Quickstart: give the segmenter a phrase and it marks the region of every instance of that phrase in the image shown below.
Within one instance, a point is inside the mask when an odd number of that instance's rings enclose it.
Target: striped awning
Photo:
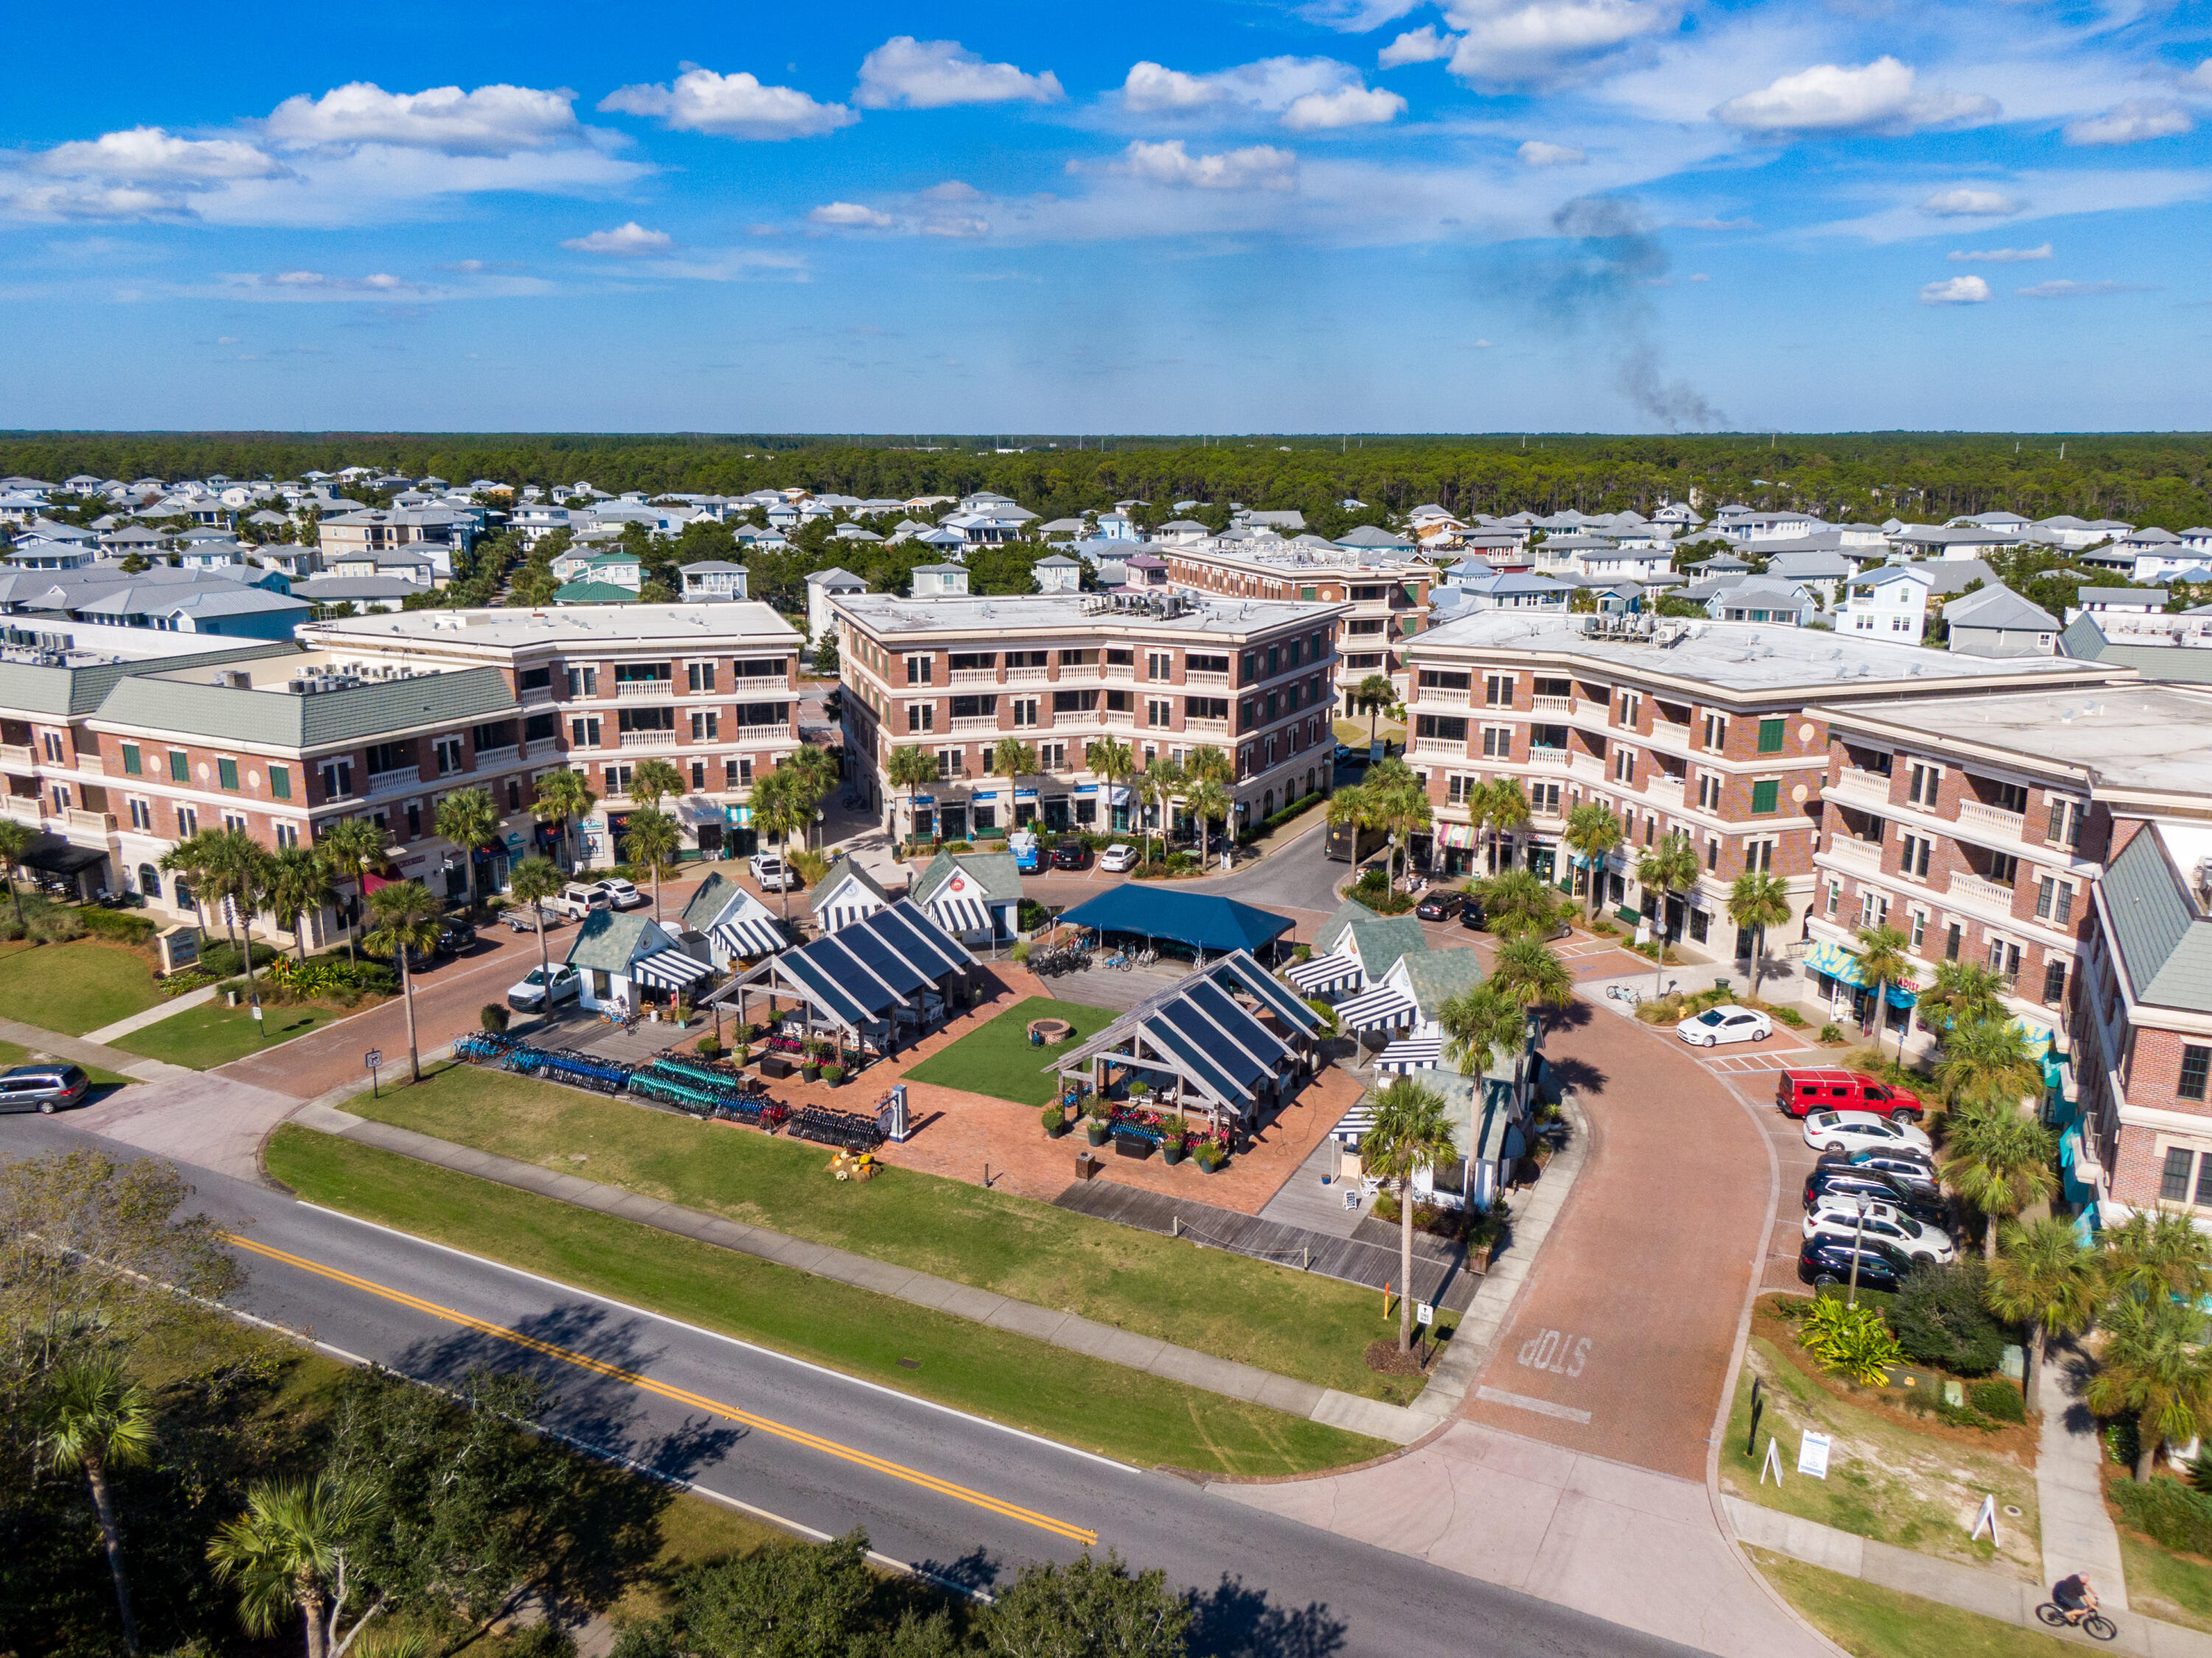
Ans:
[[[932,900],[927,908],[935,920],[954,935],[991,931],[992,923],[988,906],[979,896],[969,893],[955,893],[948,892]]]
[[[730,956],[746,957],[771,954],[787,947],[787,940],[775,923],[768,917],[754,917],[725,921],[715,927],[710,935],[711,941]]]
[[[631,962],[630,977],[637,984],[670,990],[679,990],[711,973],[711,966],[675,948],[667,948]]]
[[[868,901],[854,905],[839,904],[832,906],[819,917],[824,933],[834,933],[866,920],[880,911],[883,907],[879,903]]]
[[[1285,977],[1305,996],[1320,996],[1358,988],[1364,973],[1357,959],[1347,955],[1334,954],[1313,957],[1305,961],[1294,963],[1285,971]]]
[[[1434,844],[1441,848],[1471,849],[1475,844],[1474,826],[1445,822],[1435,824],[1433,831]]]
[[[1374,1114],[1371,1107],[1363,1104],[1347,1112],[1330,1131],[1333,1137],[1345,1143],[1355,1146],[1374,1124]]]
[[[1443,1042],[1441,1038],[1405,1038],[1392,1042],[1376,1060],[1376,1070],[1402,1076],[1415,1070],[1436,1069],[1441,1064]]]
[[[1344,1030],[1353,1032],[1394,1027],[1411,1022],[1418,1009],[1413,998],[1393,986],[1375,987],[1338,1006],[1336,1011]]]

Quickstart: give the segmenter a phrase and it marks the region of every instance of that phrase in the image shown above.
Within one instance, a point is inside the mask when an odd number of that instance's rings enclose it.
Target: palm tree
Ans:
[[[2212,1285],[2212,1240],[2197,1230],[2187,1216],[2165,1212],[2154,1214],[2139,1209],[2120,1225],[2103,1234],[2104,1250],[2100,1271],[2108,1293],[2145,1300],[2167,1298],[2190,1307],[2198,1305]]]
[[[1394,866],[1402,867],[1410,876],[1410,840],[1413,834],[1431,823],[1432,811],[1425,787],[1417,777],[1405,779],[1388,778],[1369,783],[1365,789],[1375,796],[1375,808],[1378,821],[1393,837],[1392,860]]]
[[[481,788],[471,787],[453,790],[438,802],[434,818],[436,832],[455,846],[461,857],[465,878],[465,908],[475,908],[474,872],[475,850],[490,842],[499,832],[501,816],[489,793]]]
[[[1157,807],[1159,821],[1163,860],[1166,856],[1170,802],[1180,795],[1186,785],[1186,776],[1182,764],[1171,756],[1164,754],[1153,758],[1143,774],[1146,792]]]
[[[1558,918],[1559,902],[1542,878],[1527,869],[1512,869],[1477,882],[1474,889],[1491,931],[1502,940],[1528,936],[1544,936]]]
[[[1085,766],[1103,783],[1108,796],[1106,828],[1112,832],[1112,791],[1133,775],[1135,760],[1130,745],[1109,736],[1090,741],[1085,747]]]
[[[1373,749],[1380,713],[1395,708],[1398,700],[1395,687],[1387,675],[1372,673],[1361,680],[1352,692],[1355,710],[1370,716],[1370,749]]]
[[[2106,1338],[2100,1366],[2083,1391],[2084,1402],[2100,1417],[2132,1413],[2136,1419],[2140,1448],[2134,1473],[2138,1482],[2149,1479],[2163,1446],[2194,1438],[2212,1424],[2212,1353],[2196,1341],[2198,1313],[2161,1297],[2145,1300],[2122,1298],[2107,1306],[2101,1320]]]
[[[123,1559],[120,1533],[108,1478],[110,1471],[144,1464],[149,1458],[155,1434],[152,1410],[140,1385],[127,1379],[119,1356],[79,1356],[52,1371],[38,1408],[40,1457],[57,1472],[81,1472],[88,1481],[114,1585],[126,1650],[135,1658],[140,1649]]]
[[[295,844],[280,847],[270,856],[267,897],[272,913],[294,933],[297,959],[305,965],[304,920],[337,898],[327,860],[319,850]]]
[[[268,888],[268,856],[246,832],[234,830],[202,830],[176,844],[161,859],[161,869],[185,875],[193,883],[196,897],[214,899],[223,918],[228,939],[244,960],[251,997],[258,1004],[258,986],[252,954],[251,923]],[[242,922],[246,930],[244,948],[240,951],[240,928]]]
[[[1752,1001],[1758,1001],[1765,936],[1768,928],[1787,923],[1791,912],[1786,881],[1769,870],[1747,869],[1733,881],[1726,911],[1735,926],[1753,932],[1750,966]]]
[[[657,757],[651,757],[639,762],[635,767],[626,792],[632,801],[649,808],[657,808],[663,799],[682,795],[686,786],[683,775],[672,763]]]
[[[37,838],[37,833],[27,826],[13,819],[0,819],[0,871],[4,871],[19,925],[24,919],[20,890],[15,882],[21,861]]]
[[[1995,1256],[1998,1222],[2051,1196],[2057,1187],[2050,1167],[2057,1149],[2051,1131],[2011,1107],[1982,1106],[1949,1112],[1942,1179],[1963,1201],[1985,1216],[1984,1256]]]
[[[1677,893],[1686,893],[1698,881],[1700,866],[1694,849],[1686,835],[1678,831],[1669,832],[1640,856],[1637,866],[1638,881],[1648,890],[1656,890],[1661,895],[1657,918],[1657,970],[1655,973],[1655,997],[1660,994],[1666,949],[1671,933],[1668,913],[1670,899]]]
[[[886,761],[886,778],[892,788],[904,788],[908,791],[908,844],[916,838],[915,796],[919,788],[936,783],[939,775],[936,759],[929,752],[916,745],[893,747]]]
[[[271,1637],[289,1615],[297,1612],[304,1626],[307,1658],[342,1658],[386,1603],[379,1594],[341,1640],[341,1619],[356,1589],[350,1580],[349,1540],[365,1531],[373,1519],[373,1503],[366,1494],[322,1475],[309,1482],[257,1484],[248,1490],[246,1511],[222,1527],[207,1551],[216,1579],[239,1588],[241,1623],[255,1637]]]
[[[538,821],[560,825],[563,850],[568,854],[569,868],[573,869],[576,863],[572,826],[586,816],[599,802],[599,798],[590,789],[583,772],[564,767],[536,778],[531,813]]]
[[[395,956],[398,966],[407,1032],[410,1080],[419,1082],[421,1076],[409,954],[410,948],[423,954],[434,948],[441,931],[440,905],[419,881],[390,882],[369,896],[368,918],[374,924],[362,942],[373,954]]]
[[[323,831],[314,844],[337,877],[353,881],[364,905],[367,899],[366,877],[370,871],[384,869],[388,864],[385,831],[371,819],[363,818],[337,822]],[[348,930],[349,960],[356,960],[355,936],[359,928]]]
[[[1910,941],[1899,931],[1885,924],[1859,928],[1856,936],[1859,950],[1858,972],[1875,986],[1875,1036],[1878,1043],[1881,1019],[1887,1008],[1889,986],[1902,983],[1910,970],[1905,954]],[[1899,1057],[1901,1063],[1911,1022],[1909,1015],[1904,1021],[1899,1038]]]
[[[550,975],[542,903],[562,889],[565,878],[551,859],[538,855],[520,859],[510,870],[510,890],[513,899],[531,906],[541,952],[541,969],[549,985]]]
[[[1188,789],[1185,797],[1188,808],[1197,821],[1200,836],[1200,863],[1203,867],[1210,859],[1210,824],[1218,818],[1224,821],[1225,834],[1228,829],[1227,819],[1233,808],[1233,802],[1227,790],[1218,783],[1210,778],[1200,777]]]
[[[1499,847],[1504,832],[1516,832],[1528,822],[1532,814],[1530,803],[1518,779],[1500,775],[1475,786],[1471,802],[1477,820],[1486,827],[1490,835],[1490,867],[1493,872],[1498,869]]]
[[[2008,1224],[2002,1228],[1999,1253],[1989,1265],[1985,1293],[1990,1308],[2000,1317],[2030,1328],[2023,1387],[2027,1399],[2034,1400],[2037,1376],[2051,1337],[2075,1334],[2086,1328],[2096,1308],[2098,1278],[2096,1255],[2083,1247],[2071,1223],[2051,1216],[2027,1222]]]
[[[2006,985],[2002,974],[1976,962],[1948,960],[1936,962],[1929,985],[1917,995],[1917,1009],[1923,1022],[1939,1033],[1939,1040],[1953,1027],[1978,1021],[2002,1017]]]
[[[989,754],[987,770],[1008,778],[1010,795],[1008,825],[1015,823],[1018,810],[1019,777],[1036,773],[1039,763],[1036,746],[1009,735],[999,740]]]
[[[1379,814],[1379,796],[1364,784],[1349,786],[1338,789],[1328,800],[1325,819],[1331,828],[1348,825],[1354,828],[1354,850],[1358,847],[1358,832],[1376,828]]]
[[[1623,832],[1620,820],[1609,808],[1588,800],[1573,807],[1569,812],[1563,838],[1571,850],[1583,862],[1589,883],[1589,911],[1593,923],[1596,920],[1602,898],[1603,874],[1607,856],[1622,842]]]
[[[755,783],[751,803],[755,828],[781,844],[786,872],[781,887],[782,919],[788,923],[791,881],[788,861],[788,844],[791,835],[802,830],[812,814],[812,803],[804,799],[800,775],[779,768]]]
[[[1952,1027],[1945,1034],[1935,1077],[1948,1103],[1952,1105],[1987,1106],[2016,1111],[2024,1097],[2041,1091],[2042,1070],[2031,1055],[2024,1033],[2006,1018],[1977,1020]]]
[[[1573,978],[1570,968],[1545,944],[1535,937],[1524,936],[1508,941],[1497,953],[1486,985],[1523,1012],[1525,1026],[1530,1015],[1540,1015],[1541,1009],[1566,1007],[1573,999]],[[1519,1079],[1525,1087],[1527,1076]]]
[[[1360,1140],[1363,1169],[1398,1184],[1402,1240],[1400,1352],[1410,1351],[1412,1326],[1413,1213],[1413,1177],[1417,1169],[1450,1161],[1461,1155],[1441,1096],[1408,1077],[1400,1077],[1374,1096],[1372,1125]]]
[[[811,849],[813,827],[819,816],[820,804],[842,780],[838,762],[824,750],[810,743],[783,757],[776,769],[796,773],[799,781],[792,786],[801,790],[806,803],[806,826],[804,835],[806,845]]]
[[[1438,1021],[1445,1039],[1443,1056],[1455,1065],[1462,1075],[1480,1077],[1500,1058],[1519,1054],[1525,1037],[1527,1021],[1522,1008],[1500,993],[1494,984],[1486,984],[1472,990],[1463,991],[1447,999],[1438,1010]]]
[[[675,870],[681,842],[680,827],[675,817],[650,807],[641,807],[629,814],[623,844],[624,856],[635,866],[643,867],[652,876],[653,890],[653,918],[657,923],[660,918],[660,885],[664,874]]]

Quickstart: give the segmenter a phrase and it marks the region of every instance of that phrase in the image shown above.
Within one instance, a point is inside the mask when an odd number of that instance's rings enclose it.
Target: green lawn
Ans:
[[[0,1069],[31,1063],[32,1050],[15,1043],[0,1040]],[[133,1079],[95,1067],[82,1066],[94,1086],[127,1086]]]
[[[1026,1030],[1030,1021],[1042,1017],[1065,1018],[1076,1027],[1078,1043],[1095,1034],[1120,1016],[1118,1013],[1046,997],[1032,997],[1009,1009],[907,1073],[912,1081],[956,1088],[1040,1108],[1054,1096],[1058,1080],[1047,1067],[1073,1043],[1047,1048],[1030,1045]]]
[[[1753,1548],[1749,1554],[1776,1587],[1810,1622],[1855,1658],[2056,1658],[2080,1649],[2055,1637],[1847,1576]]]
[[[264,1006],[265,1033],[257,1032],[248,1008],[228,1009],[219,999],[202,1003],[117,1039],[112,1045],[144,1057],[198,1070],[209,1070],[306,1033],[346,1015],[343,1012],[318,1005]]]
[[[155,987],[152,970],[144,959],[127,948],[99,941],[83,940],[64,944],[0,946],[0,1010],[7,1017],[63,1034],[78,1036],[160,1004],[164,999]]]
[[[1389,1448],[1377,1442],[1156,1378],[1146,1374],[592,1211],[286,1124],[268,1144],[268,1169],[305,1198],[759,1344],[1109,1456],[1208,1472],[1284,1475],[1369,1459]],[[822,1180],[824,1193],[846,1188]]]
[[[2201,1631],[2212,1631],[2212,1565],[2189,1556],[2176,1554],[2130,1530],[2124,1517],[2115,1512],[2130,1606],[2145,1614]]]
[[[1391,1332],[1375,1291],[1140,1231],[967,1183],[890,1167],[869,1183],[836,1183],[823,1173],[828,1155],[819,1147],[591,1096],[498,1071],[450,1064],[380,1100],[349,1101],[348,1109],[438,1137],[879,1259],[1350,1393],[1406,1403],[1409,1384],[1369,1371],[1362,1356],[1370,1340]]]

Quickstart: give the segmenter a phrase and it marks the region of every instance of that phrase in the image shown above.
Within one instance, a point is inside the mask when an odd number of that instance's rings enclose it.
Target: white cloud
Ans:
[[[1449,58],[1457,46],[1457,38],[1441,34],[1433,25],[1425,25],[1421,29],[1402,33],[1378,52],[1378,67],[1386,69]]]
[[[1516,154],[1523,165],[1534,168],[1582,165],[1588,163],[1587,153],[1581,148],[1530,139],[1521,144]]]
[[[935,108],[962,105],[1024,101],[1040,103],[1057,101],[1066,94],[1052,70],[1030,75],[1011,64],[992,64],[954,41],[920,41],[910,36],[897,36],[870,52],[862,63],[854,101],[866,108]]]
[[[836,201],[811,210],[808,216],[812,222],[827,226],[879,229],[890,227],[896,222],[892,216],[861,204],[842,201]]]
[[[2096,296],[2115,294],[2148,291],[2144,286],[2107,280],[2083,282],[2060,279],[2050,281],[2020,289],[2016,291],[2022,296],[2039,299]]]
[[[584,135],[570,106],[575,94],[565,89],[544,90],[504,84],[485,85],[468,93],[453,85],[411,94],[387,93],[372,82],[358,82],[332,89],[319,100],[302,95],[284,100],[263,125],[269,136],[284,143],[307,145],[374,143],[436,149],[450,154],[499,155],[578,140]]]
[[[1919,302],[1924,306],[1986,302],[1990,297],[1990,287],[1983,277],[1969,275],[1928,283],[1919,290]]]
[[[1119,160],[1104,170],[1163,186],[1233,191],[1251,190],[1288,191],[1296,187],[1297,162],[1295,152],[1268,145],[1250,146],[1218,154],[1190,155],[1182,139],[1161,143],[1132,142]]]
[[[270,273],[222,272],[214,297],[283,302],[351,302],[404,299],[423,300],[451,297],[453,290],[430,287],[382,271],[362,277],[343,277],[312,270],[297,268]]]
[[[12,184],[0,178],[0,207],[29,217],[78,220],[130,220],[190,213],[185,196],[176,191],[155,191],[134,186],[76,184],[35,185]]]
[[[1407,100],[1389,89],[1348,86],[1330,93],[1311,92],[1292,101],[1282,116],[1282,126],[1295,132],[1389,123],[1407,108]]]
[[[1453,75],[1474,82],[1511,83],[1559,80],[1587,68],[1593,61],[1674,25],[1680,9],[1674,0],[1449,0],[1443,9],[1447,24],[1461,33],[1449,64]]]
[[[2125,145],[2191,132],[2195,125],[2191,117],[2179,104],[2163,99],[2130,99],[2102,113],[2069,123],[2064,129],[2065,142],[2075,146],[2106,147]]]
[[[666,232],[647,229],[633,220],[614,229],[596,231],[582,237],[564,241],[561,246],[570,250],[591,253],[633,257],[664,252],[674,247],[673,238]]]
[[[106,133],[95,140],[64,143],[36,156],[34,164],[40,172],[67,177],[94,177],[143,183],[158,180],[195,183],[270,175],[284,171],[281,164],[252,144],[232,139],[190,140],[176,137],[155,125]]]
[[[1134,113],[1172,113],[1202,109],[1224,101],[1229,94],[1218,79],[1176,70],[1151,60],[1141,60],[1130,68],[1122,88],[1121,99],[1124,108]]]
[[[739,71],[726,75],[696,66],[679,75],[670,87],[649,83],[621,87],[598,104],[598,110],[661,118],[671,129],[736,137],[769,140],[817,136],[852,125],[861,118],[842,103],[824,103],[796,88],[764,84],[750,72]]]
[[[1765,88],[1727,100],[1711,112],[1717,120],[1751,134],[1778,135],[1796,132],[1874,131],[1900,134],[1927,127],[1953,125],[1992,119],[2001,112],[1994,101],[1982,95],[1918,91],[1915,70],[1893,57],[1884,56],[1860,67],[1824,64],[1779,77]]]
[[[2033,248],[1998,248],[1982,250],[1954,250],[1946,258],[1952,262],[2014,263],[2047,260],[2052,257],[2052,245],[2046,242]]]
[[[1695,272],[1688,276],[1687,280],[1693,283],[1702,283],[1710,282],[1711,278],[1708,273],[1701,272]]]
[[[1416,9],[1423,0],[1315,0],[1300,9],[1299,15],[1308,20],[1343,33],[1367,33]]]
[[[1963,186],[1936,192],[1919,204],[1920,211],[1936,216],[2008,216],[2021,212],[2025,204],[1992,189]]]

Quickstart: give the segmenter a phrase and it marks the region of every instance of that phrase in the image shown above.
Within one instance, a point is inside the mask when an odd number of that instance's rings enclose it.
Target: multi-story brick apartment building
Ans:
[[[1333,701],[1344,716],[1357,714],[1352,698],[1360,681],[1376,673],[1390,678],[1402,699],[1410,688],[1405,661],[1406,643],[1428,624],[1430,588],[1438,574],[1434,566],[1416,558],[1381,550],[1336,547],[1312,537],[1285,543],[1206,540],[1163,546],[1170,583],[1214,594],[1270,600],[1340,604],[1347,607],[1339,625]]]
[[[1772,626],[1628,617],[1547,617],[1489,611],[1444,625],[1412,641],[1407,653],[1414,683],[1409,762],[1428,777],[1439,863],[1453,873],[1487,862],[1488,838],[1468,805],[1476,783],[1497,775],[1518,778],[1534,810],[1529,824],[1503,839],[1504,860],[1565,879],[1572,855],[1560,845],[1568,813],[1583,799],[1605,804],[1620,817],[1626,837],[1602,871],[1606,902],[1656,917],[1656,897],[1641,891],[1633,871],[1642,850],[1677,829],[1689,838],[1704,867],[1695,889],[1669,902],[1669,928],[1717,954],[1749,951],[1724,912],[1729,887],[1747,867],[1771,869],[1788,882],[1796,923],[1814,900],[1815,837],[1831,751],[1826,716],[1812,709],[1856,708],[1909,694],[1934,698],[2037,686],[2104,683],[2111,671],[2055,659],[1990,660]]]
[[[1035,821],[1048,828],[1126,828],[1131,803],[1088,770],[1085,744],[1104,735],[1127,742],[1138,765],[1212,744],[1235,759],[1234,817],[1238,827],[1330,784],[1336,628],[1346,604],[1218,598],[1174,591],[1139,594],[907,599],[876,594],[838,595],[846,745],[859,781],[887,811],[902,812],[908,802],[885,778],[892,749],[917,745],[936,756],[939,783],[914,803],[921,832],[955,839]],[[1036,745],[1042,776],[1010,779],[989,774],[992,749],[1006,735]]]
[[[663,805],[683,822],[687,844],[703,849],[752,850],[749,797],[755,780],[800,746],[793,671],[802,637],[764,603],[736,602],[554,608],[532,612],[503,609],[423,611],[314,624],[300,629],[301,642],[363,674],[489,667],[498,673],[515,697],[521,741],[586,777],[601,802],[583,826],[582,861],[592,865],[617,862],[635,763],[649,756],[673,763],[688,787],[685,795]]]

